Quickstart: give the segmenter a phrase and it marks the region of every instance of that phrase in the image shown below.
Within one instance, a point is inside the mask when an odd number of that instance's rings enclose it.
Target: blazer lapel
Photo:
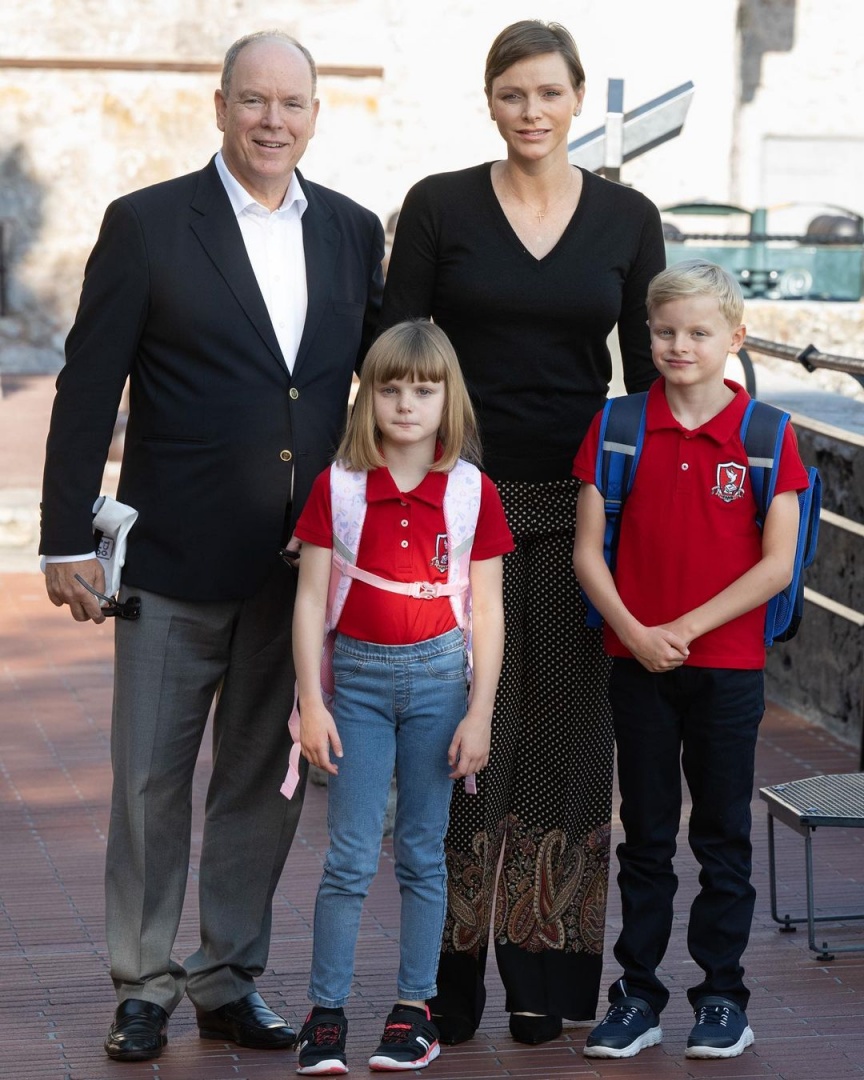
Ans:
[[[305,181],[298,170],[298,175],[308,202],[302,221],[307,283],[307,312],[303,332],[294,366],[295,375],[309,353],[310,347],[331,297],[331,283],[334,279],[336,260],[338,255],[340,235],[331,211],[312,185]]]
[[[241,232],[226,192],[212,160],[201,172],[199,183],[191,207],[197,216],[193,217],[191,227],[219,272],[223,277],[254,328],[284,372],[288,374],[269,314],[246,251]]]

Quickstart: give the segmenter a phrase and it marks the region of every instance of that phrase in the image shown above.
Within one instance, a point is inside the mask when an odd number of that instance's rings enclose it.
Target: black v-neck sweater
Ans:
[[[431,317],[451,337],[477,410],[484,450],[484,465],[494,479],[540,482],[570,477],[573,458],[594,414],[602,407],[612,374],[606,339],[617,322],[627,392],[645,390],[656,375],[650,356],[644,299],[649,279],[666,265],[662,230],[657,208],[642,194],[582,170],[583,188],[577,208],[555,248],[539,261],[528,252],[512,229],[493,191],[490,162],[464,170],[428,176],[409,191],[401,210],[387,276],[382,313],[383,328],[409,317]]]

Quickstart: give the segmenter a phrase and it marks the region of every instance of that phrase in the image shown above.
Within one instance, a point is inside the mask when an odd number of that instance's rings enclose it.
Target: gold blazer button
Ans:
[[[287,462],[292,460],[292,452],[289,450],[282,450],[280,453],[280,457],[283,461]]]

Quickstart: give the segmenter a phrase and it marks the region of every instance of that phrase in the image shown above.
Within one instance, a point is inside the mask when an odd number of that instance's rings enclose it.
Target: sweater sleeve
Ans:
[[[383,330],[407,318],[431,318],[435,289],[438,258],[438,224],[428,181],[420,181],[408,191],[400,211],[386,278],[380,326]]]
[[[636,254],[623,286],[621,310],[618,322],[618,338],[621,352],[626,390],[631,393],[647,390],[658,374],[651,357],[650,336],[647,327],[647,311],[645,301],[648,285],[653,277],[666,267],[665,248],[659,212],[654,204],[644,198],[644,212]]]

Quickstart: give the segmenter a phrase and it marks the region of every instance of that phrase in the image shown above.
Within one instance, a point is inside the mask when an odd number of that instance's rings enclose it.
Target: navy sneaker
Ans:
[[[380,1045],[369,1061],[369,1068],[374,1071],[397,1071],[423,1068],[430,1064],[440,1053],[438,1030],[432,1021],[428,1007],[421,1008],[396,1004],[387,1018]]]
[[[685,1053],[688,1058],[731,1058],[739,1055],[754,1042],[754,1035],[749,1025],[745,1011],[728,999],[715,996],[707,996],[698,1000],[694,1007],[696,1022],[689,1035]]]
[[[643,1049],[661,1043],[662,1033],[657,1015],[646,1000],[626,994],[625,982],[621,979],[617,984],[625,993],[613,1000],[603,1021],[593,1029],[587,1039],[583,1052],[584,1056],[594,1058],[625,1058],[635,1056]]]
[[[342,1010],[333,1011],[318,1007],[311,1012],[298,1036],[297,1045],[299,1053],[297,1073],[303,1075],[340,1075],[348,1073],[348,1069],[345,1050],[348,1022]]]

